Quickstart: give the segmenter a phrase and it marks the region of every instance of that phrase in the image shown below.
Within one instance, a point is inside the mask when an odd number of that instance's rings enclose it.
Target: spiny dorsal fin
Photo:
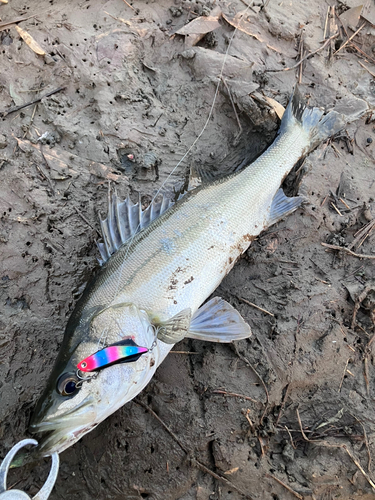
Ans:
[[[103,242],[98,242],[97,245],[101,255],[100,264],[103,265],[109,258],[113,254],[117,251],[119,247],[125,243],[137,233],[144,229],[173,205],[174,203],[163,195],[156,202],[155,200],[143,211],[140,200],[134,205],[128,196],[122,203],[118,197],[116,192],[109,190],[108,199],[108,213],[107,218],[100,220]]]

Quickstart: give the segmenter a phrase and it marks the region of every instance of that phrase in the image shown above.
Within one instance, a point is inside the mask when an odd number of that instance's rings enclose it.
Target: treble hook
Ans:
[[[28,445],[38,445],[37,441],[33,439],[26,439],[21,441],[17,444],[8,452],[0,466],[0,500],[30,500],[32,499],[26,493],[19,490],[7,490],[6,484],[6,480],[9,469],[14,457],[20,449]],[[39,492],[34,496],[32,500],[43,500],[47,500],[53,488],[58,475],[59,465],[59,457],[56,451],[51,455],[52,461],[51,470],[45,483]]]

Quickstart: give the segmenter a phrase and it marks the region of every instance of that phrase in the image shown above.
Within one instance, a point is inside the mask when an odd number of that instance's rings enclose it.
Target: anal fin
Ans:
[[[303,197],[287,197],[284,193],[282,189],[280,188],[275,195],[272,201],[268,223],[269,226],[277,222],[283,218],[290,214],[294,211],[303,203],[304,199]]]
[[[226,301],[219,297],[215,297],[198,309],[192,318],[189,330],[186,336],[190,338],[212,342],[227,343],[247,338],[251,336],[251,331],[250,326],[246,323],[238,312]]]

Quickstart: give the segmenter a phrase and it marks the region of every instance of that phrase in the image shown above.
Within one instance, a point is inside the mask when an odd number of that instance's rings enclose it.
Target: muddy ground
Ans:
[[[61,456],[60,474],[50,499],[68,499],[238,500],[244,491],[252,499],[373,499],[375,440],[375,369],[373,363],[375,256],[375,180],[375,133],[370,111],[334,140],[318,147],[286,182],[287,194],[303,193],[307,205],[260,236],[215,292],[235,306],[252,327],[253,336],[235,347],[185,340],[174,348],[182,353],[170,354],[140,398],[178,437],[187,454],[146,407],[131,401]],[[108,181],[116,185],[119,194],[147,204],[196,138],[207,119],[221,67],[234,27],[221,17],[217,29],[193,46],[191,36],[170,35],[198,16],[221,12],[230,20],[246,8],[243,2],[172,1],[148,2],[133,0],[131,8],[123,1],[11,1],[0,5],[0,112],[22,105],[60,87],[64,88],[36,104],[1,117],[0,134],[1,215],[0,420],[1,455],[27,434],[27,422],[54,362],[69,314],[97,264],[98,216],[106,210]],[[375,102],[375,5],[366,0],[361,18],[345,20],[347,35],[337,17],[361,1],[269,1],[266,6],[257,1],[232,41],[214,111],[203,136],[163,187],[171,197],[185,185],[190,165],[223,171],[257,156],[274,138],[278,125],[277,114],[263,101],[266,95],[285,105],[296,79],[315,105],[351,111],[364,100],[371,110]],[[46,478],[49,460],[34,468],[12,471],[9,481],[33,496]],[[29,18],[19,23],[47,53],[36,55],[10,22],[21,17]],[[283,72],[338,31],[339,35],[296,69]],[[322,246],[320,242],[347,247],[364,258]],[[336,55],[335,51],[364,23],[359,33]],[[196,460],[228,482],[220,481],[197,465]],[[357,298],[364,299],[353,323],[354,304]],[[248,301],[269,312],[254,308]]]

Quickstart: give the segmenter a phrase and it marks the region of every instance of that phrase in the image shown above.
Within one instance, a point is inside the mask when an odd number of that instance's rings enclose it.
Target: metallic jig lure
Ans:
[[[137,361],[141,355],[149,351],[148,347],[140,347],[132,339],[127,339],[116,343],[115,343],[98,351],[97,352],[81,361],[77,366],[78,369],[83,372],[89,372],[96,371],[109,366],[119,363],[124,363]]]

